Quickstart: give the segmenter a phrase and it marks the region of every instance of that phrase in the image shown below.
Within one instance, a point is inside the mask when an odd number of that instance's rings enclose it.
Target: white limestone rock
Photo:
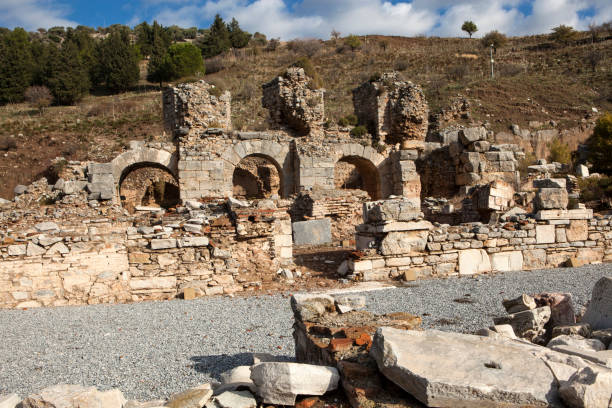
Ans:
[[[40,393],[29,396],[22,403],[22,408],[47,408],[51,407],[60,408],[122,408],[126,401],[120,390],[116,389],[105,391],[99,391],[94,387],[85,387],[77,385],[60,384],[43,389]]]
[[[215,408],[257,408],[257,401],[249,391],[227,391],[215,397],[212,405],[211,406]]]
[[[231,370],[223,373],[220,376],[221,384],[214,389],[214,394],[217,395],[221,394],[227,391],[233,391],[242,388],[247,388],[253,392],[257,391],[255,385],[251,379],[251,366],[238,366]]]
[[[491,264],[490,259],[486,251],[482,249],[468,249],[459,251],[459,275],[469,275],[491,271]]]
[[[171,395],[168,400],[165,406],[171,408],[201,408],[209,401],[213,394],[210,384],[202,384],[200,386],[186,390],[182,392]]]
[[[21,400],[18,395],[13,393],[14,394],[0,395],[0,408],[15,408],[21,401]]]
[[[535,356],[524,345],[506,340],[433,330],[421,331],[407,331],[384,327],[377,330],[370,354],[376,361],[380,371],[388,378],[427,406],[440,407],[532,407],[555,405],[557,401],[557,381],[543,360]]]
[[[508,324],[512,326],[517,336],[531,340],[544,333],[544,327],[550,318],[551,314],[551,310],[549,306],[542,307],[495,318],[493,320],[496,325],[504,324]]]
[[[309,321],[326,313],[331,313],[335,312],[335,301],[332,296],[323,294],[308,294],[305,293],[301,294],[294,294],[291,298],[291,305],[295,318],[304,321]]]
[[[27,246],[26,251],[27,256],[39,256],[45,254],[46,250],[42,247],[35,244],[31,242],[29,242]]]
[[[608,276],[601,278],[595,285],[592,292],[592,296],[586,312],[582,319],[582,321],[590,324],[593,330],[607,329],[612,328],[612,277]]]
[[[587,339],[581,336],[577,335],[561,335],[552,339],[546,346],[553,349],[557,346],[569,346],[584,350],[593,352],[605,350],[605,345],[600,341],[596,339]]]
[[[251,370],[251,378],[256,385],[258,394],[266,404],[277,404],[293,406],[298,395],[322,395],[329,391],[337,389],[340,377],[337,368],[305,364],[282,362],[268,362],[254,365]]]
[[[612,407],[612,370],[599,369],[591,367],[585,367],[571,376],[569,380],[561,385],[559,392],[563,400],[569,407],[576,408],[594,408],[599,407],[604,408],[608,408]]]
[[[363,309],[366,305],[366,300],[365,296],[361,295],[339,295],[335,297],[335,301],[336,309],[341,313],[347,313],[353,310]]]

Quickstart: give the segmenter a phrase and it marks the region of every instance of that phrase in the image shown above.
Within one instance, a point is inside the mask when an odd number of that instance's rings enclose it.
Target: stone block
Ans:
[[[179,246],[182,247],[201,247],[208,246],[209,244],[209,238],[207,237],[184,237],[179,240]]]
[[[576,175],[579,177],[584,177],[582,178],[589,177],[589,171],[588,167],[582,164],[580,164],[576,166]]]
[[[27,251],[26,245],[24,244],[19,244],[15,245],[9,245],[8,248],[8,255],[11,256],[19,256],[26,255]]]
[[[538,269],[542,269],[546,267],[547,261],[547,255],[546,250],[542,249],[533,249],[529,250],[523,250],[523,268],[529,270]]]
[[[331,231],[331,224],[330,219],[324,217],[324,219],[304,221],[296,222],[292,223],[293,235],[293,241],[295,245],[324,245],[332,242]]]
[[[566,228],[566,237],[569,242],[584,241],[588,239],[588,235],[589,231],[588,224],[586,220],[571,220],[568,228]]]
[[[568,406],[573,407],[585,408],[590,407],[610,407],[612,384],[612,370],[607,370],[588,366],[577,371],[566,381],[562,383],[559,389],[559,393],[562,399]]]
[[[419,253],[424,252],[427,243],[428,231],[403,231],[401,232],[391,232],[387,234],[380,244],[380,250],[383,255],[398,255]]]
[[[578,220],[583,219],[588,220],[593,218],[593,209],[572,209],[570,210],[541,210],[536,213],[536,220]]]
[[[0,395],[0,408],[15,408],[21,401],[21,400],[17,394],[8,394],[6,395]]]
[[[500,271],[504,272],[509,271],[518,271],[523,269],[523,255],[521,251],[511,251],[509,252],[502,252],[494,253],[490,255],[491,265],[493,271]]]
[[[459,139],[461,143],[467,146],[471,143],[476,142],[480,140],[486,140],[487,134],[485,127],[473,127],[471,128],[467,128],[459,130]]]
[[[593,289],[591,298],[585,314],[582,319],[582,322],[589,323],[594,330],[608,329],[612,329],[612,277],[606,276],[598,280]]]
[[[559,209],[567,209],[569,199],[568,194],[566,189],[558,188],[540,188],[536,194],[534,201],[534,205],[536,210]]]
[[[459,275],[470,275],[478,273],[489,272],[491,271],[491,264],[489,256],[485,250],[481,249],[468,249],[459,251]]]
[[[176,248],[177,246],[177,240],[173,238],[171,239],[152,239],[150,242],[150,248],[153,250],[158,250]]]
[[[376,223],[388,221],[411,221],[419,218],[421,210],[421,205],[420,198],[417,197],[413,198],[407,198],[383,200],[363,203],[363,218],[365,223]]]
[[[297,395],[322,395],[337,388],[340,378],[337,368],[305,364],[282,362],[266,362],[254,365],[251,369],[251,378],[257,387],[257,392],[265,404],[274,404],[294,406]]]
[[[542,359],[533,355],[524,345],[494,338],[430,330],[424,331],[402,330],[385,327],[377,330],[370,353],[376,362],[380,371],[389,379],[427,406],[436,407],[508,407],[547,406],[555,403],[557,382],[551,371]],[[518,373],[530,373],[524,375]]]
[[[547,306],[534,309],[494,318],[493,320],[496,325],[507,324],[512,326],[516,335],[531,340],[543,334],[545,324],[549,321],[551,314],[551,309]]]
[[[177,281],[177,278],[174,276],[166,276],[162,277],[136,278],[130,278],[129,285],[132,290],[168,290],[175,289]]]
[[[542,244],[555,243],[556,234],[554,225],[536,225],[536,240],[537,244]]]

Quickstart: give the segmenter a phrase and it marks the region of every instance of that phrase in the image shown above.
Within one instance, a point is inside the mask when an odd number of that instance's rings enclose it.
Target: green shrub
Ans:
[[[597,171],[608,175],[612,174],[612,113],[607,112],[598,119],[592,135],[587,142],[588,150],[588,159],[593,164],[593,168]]]
[[[550,35],[550,39],[556,42],[566,45],[573,41],[577,38],[578,34],[573,28],[574,27],[564,25],[560,25],[553,28]]]
[[[612,198],[612,177],[605,176],[600,178],[578,178],[578,185],[580,189],[580,201],[584,202],[595,201],[607,198]]]
[[[359,48],[361,47],[361,43],[360,38],[352,34],[350,35],[344,39],[344,44],[349,47],[350,47],[352,51],[354,51]]]
[[[358,119],[356,115],[354,114],[350,114],[346,116],[346,120],[347,119],[349,125],[354,126],[358,125]]]
[[[493,30],[482,37],[481,42],[482,46],[486,48],[490,47],[492,43],[495,53],[498,48],[503,47],[507,42],[507,36],[501,33],[496,30]]]
[[[350,135],[355,138],[360,138],[364,136],[368,133],[366,127],[361,125],[355,127],[351,130]]]
[[[302,57],[297,60],[293,65],[295,67],[299,67],[303,69],[306,75],[312,79],[311,83],[311,87],[314,89],[322,87],[322,82],[320,77],[315,67],[310,58],[306,57]]]
[[[550,151],[549,158],[550,161],[565,164],[571,164],[572,160],[571,151],[568,145],[560,140],[557,136],[548,145]]]

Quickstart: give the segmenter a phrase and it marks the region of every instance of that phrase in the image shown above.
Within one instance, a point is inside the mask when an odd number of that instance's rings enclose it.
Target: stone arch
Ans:
[[[230,183],[230,191],[233,190],[233,178],[234,172],[240,161],[246,157],[257,157],[269,160],[277,168],[281,181],[279,196],[286,197],[293,191],[292,179],[290,176],[292,173],[289,144],[283,144],[273,141],[257,139],[251,139],[238,142],[224,151],[222,157],[226,162],[226,178]],[[248,135],[253,137],[253,134]]]
[[[116,183],[120,184],[122,176],[127,174],[125,170],[135,165],[148,166],[161,166],[166,169],[176,178],[178,175],[178,158],[176,152],[172,153],[167,151],[143,147],[125,152],[111,161],[113,174]]]
[[[178,165],[177,154],[163,150],[141,147],[123,153],[111,161],[113,178],[118,189],[121,203],[128,211],[133,212],[136,206],[145,205],[154,205],[167,208],[177,204],[179,200]]]
[[[340,158],[336,163],[334,169],[334,182],[335,188],[348,189],[358,189],[366,191],[372,200],[382,199],[381,179],[379,171],[375,164],[370,160],[360,156],[352,155],[348,155]]]
[[[168,208],[175,206],[180,203],[179,183],[177,177],[166,167],[157,163],[139,162],[125,168],[120,176],[118,185],[119,195],[122,206],[132,213],[134,212],[136,207],[140,206]]]
[[[267,156],[259,154],[253,154],[245,157],[236,165],[232,176],[233,196],[248,199],[259,199],[268,198],[274,195],[281,196],[283,189],[283,174],[282,170],[276,161]]]

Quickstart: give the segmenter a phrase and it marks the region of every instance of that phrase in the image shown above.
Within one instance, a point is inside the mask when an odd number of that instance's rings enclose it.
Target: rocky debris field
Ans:
[[[245,297],[218,297],[188,301],[181,300],[115,305],[105,305],[0,311],[0,394],[17,393],[22,398],[50,386],[63,383],[97,387],[100,391],[118,387],[127,398],[146,400],[166,398],[172,394],[219,378],[220,374],[238,366],[253,364],[252,353],[270,353],[292,360],[295,353],[291,327],[293,322],[288,293]],[[376,313],[408,312],[423,318],[423,328],[472,333],[491,325],[494,317],[506,314],[501,301],[525,294],[548,292],[568,292],[572,294],[575,308],[578,312],[590,298],[593,286],[602,276],[612,276],[612,266],[602,264],[573,269],[569,268],[527,272],[510,272],[500,275],[481,275],[477,277],[415,281],[407,286],[365,293],[367,310]]]

